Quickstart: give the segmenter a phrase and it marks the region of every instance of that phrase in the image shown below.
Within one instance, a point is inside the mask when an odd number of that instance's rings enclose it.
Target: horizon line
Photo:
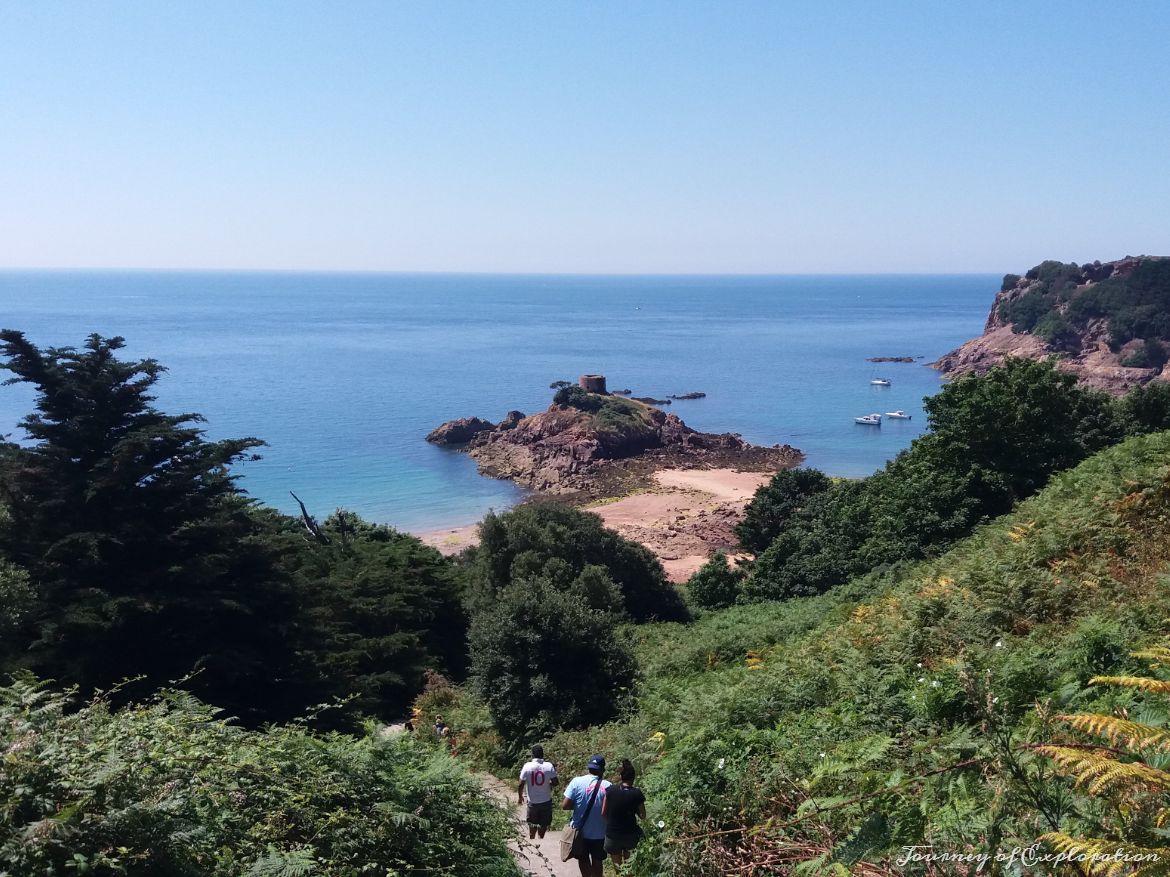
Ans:
[[[961,276],[1000,275],[1001,271],[977,270],[930,271],[926,270],[859,271],[556,271],[404,269],[230,267],[124,267],[106,266],[56,267],[34,266],[0,266],[0,273],[99,273],[148,274],[152,273],[199,274],[294,274],[319,275],[455,276],[580,277],[746,277],[881,276]]]

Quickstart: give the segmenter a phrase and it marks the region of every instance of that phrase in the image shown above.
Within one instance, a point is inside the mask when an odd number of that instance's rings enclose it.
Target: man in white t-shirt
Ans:
[[[530,839],[543,838],[551,823],[552,815],[552,790],[559,782],[555,768],[552,763],[545,760],[542,746],[536,745],[531,750],[533,758],[522,767],[518,789],[518,803],[522,804],[527,792],[528,804],[526,820],[530,831]]]

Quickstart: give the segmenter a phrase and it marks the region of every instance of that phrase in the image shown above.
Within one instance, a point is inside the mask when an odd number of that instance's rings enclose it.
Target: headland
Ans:
[[[580,506],[599,514],[607,525],[652,549],[663,562],[672,579],[684,580],[718,549],[734,549],[736,542],[732,530],[755,490],[776,472],[800,464],[804,454],[790,445],[755,446],[734,433],[708,434],[690,428],[677,416],[648,403],[607,392],[603,375],[583,375],[576,384],[556,382],[554,400],[547,410],[530,416],[514,410],[495,423],[473,416],[446,422],[428,434],[427,441],[471,455],[484,476],[507,479],[532,491],[529,502],[554,501]],[[449,554],[475,542],[475,526],[422,532],[423,540]],[[702,398],[702,393],[688,393],[674,398]]]

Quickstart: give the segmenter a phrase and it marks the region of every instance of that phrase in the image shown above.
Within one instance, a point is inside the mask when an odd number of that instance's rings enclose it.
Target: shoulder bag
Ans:
[[[582,851],[583,839],[580,834],[580,827],[576,827],[571,823],[562,830],[560,842],[561,861],[567,861],[572,858],[579,858]],[[603,780],[599,775],[597,781],[581,820],[581,827],[586,823],[593,807],[597,796],[602,786]]]

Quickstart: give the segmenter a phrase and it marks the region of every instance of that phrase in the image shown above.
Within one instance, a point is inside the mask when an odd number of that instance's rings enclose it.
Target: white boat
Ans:
[[[912,419],[912,415],[906,414],[903,410],[899,409],[885,414],[885,417],[892,419],[904,420],[908,420]]]
[[[876,379],[871,379],[870,383],[871,385],[888,387],[891,386],[891,382],[887,379],[881,378],[874,378]]]
[[[881,415],[878,413],[872,413],[870,414],[854,418],[855,423],[863,425],[881,426]]]

